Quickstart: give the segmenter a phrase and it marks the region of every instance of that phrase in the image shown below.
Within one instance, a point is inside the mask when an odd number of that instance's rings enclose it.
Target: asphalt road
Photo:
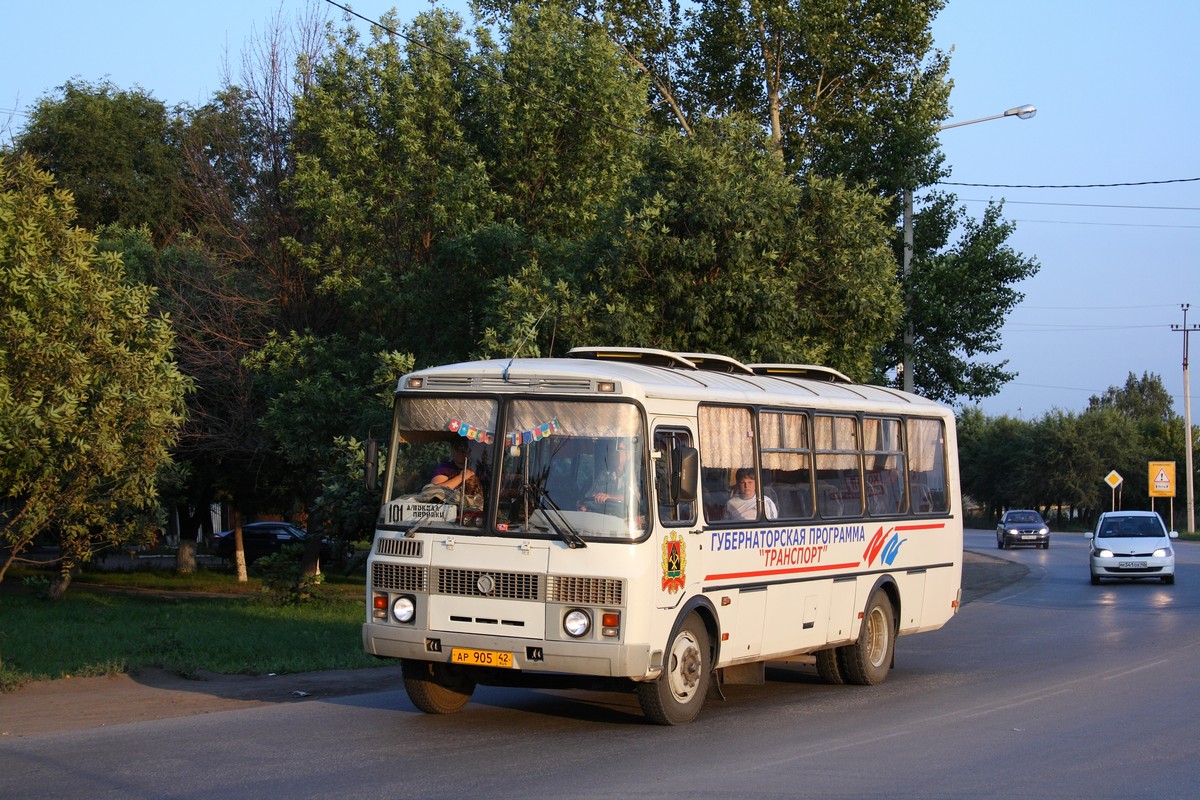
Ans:
[[[1193,798],[1200,775],[1200,693],[1194,665],[1200,646],[1200,544],[1178,544],[1179,582],[1089,585],[1083,537],[1059,534],[1048,551],[995,551],[991,532],[970,532],[967,546],[1029,569],[1018,581],[972,601],[941,631],[900,639],[895,671],[877,687],[827,687],[806,667],[770,669],[765,687],[727,686],[725,701],[711,699],[695,724],[669,729],[645,724],[631,694],[482,688],[458,715],[437,718],[417,713],[400,689],[0,741],[0,797],[311,798],[488,797],[776,797]]]

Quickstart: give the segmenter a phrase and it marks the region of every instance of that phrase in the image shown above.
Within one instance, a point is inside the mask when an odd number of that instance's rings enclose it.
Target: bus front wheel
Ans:
[[[895,613],[889,597],[883,589],[877,589],[872,595],[865,612],[859,637],[855,643],[838,648],[839,666],[848,683],[860,685],[874,685],[882,682],[887,676],[892,664],[895,644]]]
[[[708,632],[702,620],[695,614],[690,614],[674,633],[665,654],[662,674],[655,681],[636,685],[639,703],[647,718],[659,725],[681,725],[692,721],[699,713],[708,690],[712,669],[712,653]]]
[[[475,682],[461,669],[445,664],[404,659],[402,663],[403,684],[410,701],[421,711],[432,714],[450,714],[459,711],[469,700],[475,688]]]

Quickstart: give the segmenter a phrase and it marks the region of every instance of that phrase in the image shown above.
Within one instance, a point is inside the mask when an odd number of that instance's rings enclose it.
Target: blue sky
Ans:
[[[1033,120],[1001,119],[944,131],[939,135],[954,182],[983,185],[951,187],[975,216],[989,199],[1006,200],[1006,217],[1018,223],[1011,245],[1041,262],[1040,274],[1020,285],[1026,299],[1004,320],[1002,353],[1019,376],[996,396],[979,403],[984,412],[1034,418],[1053,408],[1081,412],[1090,396],[1124,383],[1127,374],[1158,373],[1183,414],[1182,337],[1169,326],[1182,323],[1181,303],[1192,303],[1188,323],[1200,323],[1200,180],[1200,156],[1196,137],[1200,126],[1200,57],[1194,41],[1200,30],[1200,5],[1190,0],[1147,0],[1138,4],[1097,0],[950,0],[933,26],[937,47],[952,52],[952,122],[985,117],[1028,102],[1039,108]],[[277,13],[289,20],[307,4],[302,0],[212,0],[202,3],[58,1],[7,5],[5,47],[0,50],[0,132],[6,137],[23,122],[22,111],[74,75],[93,82],[109,77],[118,87],[140,86],[167,104],[203,102],[219,86],[225,65],[237,76],[247,40],[266,30]],[[430,6],[428,2],[359,2],[355,10],[374,16],[395,5],[404,19]],[[1143,183],[1153,181],[1178,182],[1096,188],[992,188],[997,185],[1052,186]],[[1200,362],[1200,337],[1192,336],[1192,362]],[[461,11],[464,1],[443,4]]]

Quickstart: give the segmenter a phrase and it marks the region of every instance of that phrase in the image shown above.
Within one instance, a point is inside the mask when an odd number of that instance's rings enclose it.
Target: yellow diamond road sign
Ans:
[[[1149,462],[1149,497],[1175,497],[1175,461],[1167,462]]]
[[[1105,481],[1111,488],[1116,489],[1123,481],[1122,476],[1113,469],[1104,479]]]

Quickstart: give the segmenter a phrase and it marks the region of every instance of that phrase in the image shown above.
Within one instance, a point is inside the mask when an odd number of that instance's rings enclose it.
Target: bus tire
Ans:
[[[838,648],[839,666],[847,682],[858,685],[873,685],[881,683],[887,676],[892,664],[895,644],[895,613],[887,593],[882,589],[876,589],[867,605],[858,641],[853,644]]]
[[[708,691],[712,670],[712,652],[709,634],[702,620],[694,613],[687,616],[673,634],[664,657],[664,668],[659,677],[652,682],[637,684],[637,693],[640,706],[648,719],[658,725],[681,725],[692,721],[699,713]]]
[[[403,659],[402,664],[403,683],[410,701],[421,711],[431,714],[450,714],[459,711],[469,700],[477,684],[462,670],[446,664]]]
[[[839,664],[838,648],[828,648],[815,652],[816,666],[819,675],[825,683],[833,685],[844,685],[846,681]]]

